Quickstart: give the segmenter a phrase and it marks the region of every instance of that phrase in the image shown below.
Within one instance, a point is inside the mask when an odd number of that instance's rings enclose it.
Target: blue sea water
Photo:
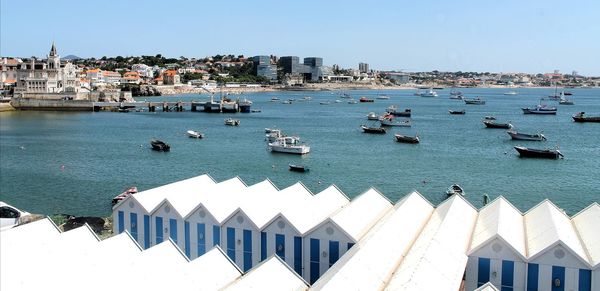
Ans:
[[[575,106],[562,106],[553,101],[544,101],[559,107],[557,116],[523,115],[520,108],[538,104],[540,97],[552,94],[554,89],[517,89],[517,96],[502,95],[508,89],[460,89],[468,97],[480,96],[488,102],[484,105],[465,105],[462,101],[449,99],[449,89],[439,90],[439,97],[429,98],[414,96],[414,90],[346,91],[356,99],[362,96],[376,98],[380,93],[389,96],[389,100],[377,100],[373,103],[349,104],[334,91],[247,93],[239,96],[251,99],[260,113],[210,114],[199,112],[79,112],[0,112],[0,199],[30,212],[48,214],[58,213],[105,216],[110,215],[110,199],[133,184],[143,190],[205,173],[220,181],[239,175],[249,185],[269,177],[280,189],[301,181],[315,193],[334,183],[351,198],[374,186],[393,202],[416,189],[436,205],[444,200],[446,187],[454,183],[462,185],[470,202],[480,208],[484,192],[492,198],[503,195],[523,212],[548,198],[572,215],[600,198],[600,123],[573,123],[570,116],[580,111],[600,116],[600,89],[572,89]],[[383,113],[389,105],[413,109],[412,128],[391,128],[386,135],[370,135],[361,132],[359,125],[368,123],[365,116],[370,112]],[[311,148],[311,153],[304,156],[269,153],[264,140],[266,127],[276,127],[288,134],[299,135]],[[487,115],[494,115],[501,121],[510,121],[520,132],[543,132],[548,142],[512,141],[503,129],[486,129],[481,121]],[[541,148],[559,148],[565,156],[563,160],[520,159],[512,146],[520,145]],[[421,143],[416,145],[396,143],[393,137],[394,132],[420,135]],[[171,153],[150,151],[149,141],[154,137],[171,144]],[[167,97],[155,97],[151,100],[205,100],[207,95],[183,95]],[[301,164],[310,167],[309,173],[289,172],[287,164]],[[205,132],[205,138],[200,140],[188,138],[185,133],[189,128]],[[226,127],[222,121],[231,115],[241,120],[240,127]],[[466,109],[466,115],[449,115],[448,109]],[[272,97],[297,100],[291,104],[270,101]],[[305,96],[311,96],[313,101],[298,101]],[[331,105],[320,105],[319,101],[331,101]]]

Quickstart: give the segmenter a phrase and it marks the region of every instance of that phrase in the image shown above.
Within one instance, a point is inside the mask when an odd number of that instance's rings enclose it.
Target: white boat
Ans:
[[[357,103],[359,102],[354,99],[350,99],[348,102],[348,104],[359,104]]]
[[[305,96],[301,99],[307,101],[313,100],[312,99],[312,97],[310,96]]]
[[[272,97],[271,100],[271,102],[274,102],[280,100],[278,97]]]
[[[341,103],[343,101],[339,100],[335,100],[335,103]]]
[[[186,132],[189,137],[192,138],[203,138],[204,136],[203,134],[197,131],[191,130],[189,130]]]
[[[478,97],[476,98],[468,99],[464,99],[462,100],[466,103],[464,104],[475,105],[484,105],[486,101]]]
[[[386,95],[379,95],[379,96],[375,98],[382,100],[386,100],[390,99],[390,97]]]
[[[517,92],[513,91],[509,91],[509,92],[502,93],[505,95],[517,95]]]
[[[517,140],[539,141],[544,141],[547,139],[546,138],[543,134],[539,133],[533,134],[520,133],[513,130],[510,130],[506,133],[510,135],[512,139]]]
[[[269,133],[277,131],[281,131],[279,129],[271,128],[265,128],[265,133]]]
[[[240,120],[229,118],[227,119],[225,119],[224,123],[226,124],[224,125],[235,126],[239,126],[240,124]]]
[[[438,96],[437,92],[434,91],[433,88],[430,88],[427,92],[423,93],[420,94],[421,97],[436,97]]]
[[[322,101],[318,104],[323,105],[329,105],[332,103],[329,101]]]
[[[276,152],[294,154],[308,154],[310,151],[310,147],[306,145],[294,143],[289,143],[287,138],[278,138],[276,141],[268,144],[269,151]]]
[[[562,105],[574,105],[574,102],[566,98],[564,92],[561,92],[560,97],[559,104]]]
[[[370,120],[379,120],[379,116],[374,112],[371,112],[367,115],[367,119]]]
[[[286,100],[281,103],[283,104],[292,104],[292,101],[288,100]]]
[[[462,188],[462,187],[457,184],[454,184],[447,188],[446,194],[449,196],[451,196],[455,194],[463,195],[464,197],[464,192]]]
[[[411,127],[411,121],[409,120],[397,121],[395,117],[393,115],[389,114],[385,115],[386,116],[381,117],[380,122],[382,126],[396,126],[407,127]]]

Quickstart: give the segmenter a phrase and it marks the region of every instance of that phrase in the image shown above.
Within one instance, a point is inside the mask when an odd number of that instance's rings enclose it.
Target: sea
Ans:
[[[417,191],[436,205],[446,198],[445,190],[455,182],[464,188],[466,199],[476,208],[482,207],[485,194],[492,200],[501,194],[523,213],[547,198],[572,216],[593,202],[600,202],[600,123],[574,123],[571,116],[581,111],[600,116],[600,89],[569,89],[576,105],[568,106],[539,98],[554,94],[554,88],[500,89],[475,88],[459,89],[468,98],[479,96],[487,101],[485,105],[465,105],[463,101],[450,99],[450,89],[437,90],[439,96],[431,98],[415,96],[415,90],[280,91],[230,95],[231,98],[246,98],[253,101],[252,108],[261,112],[228,114],[193,112],[161,112],[55,112],[16,111],[0,113],[0,200],[32,213],[86,216],[110,216],[111,198],[134,185],[141,191],[207,173],[218,182],[239,176],[248,186],[269,178],[280,190],[300,181],[315,194],[334,183],[351,199],[373,187],[395,202],[412,191]],[[383,113],[391,105],[412,110],[412,127],[391,127],[385,135],[366,134],[361,131],[360,124],[371,125],[366,117],[369,112]],[[265,128],[277,128],[289,135],[296,135],[312,149],[308,155],[300,156],[268,152],[265,140]],[[517,131],[529,133],[543,132],[548,141],[512,141],[503,129],[486,129],[482,122],[484,116],[495,116],[499,122],[511,122]],[[514,149],[516,145],[538,148],[559,148],[565,158],[558,160],[520,158]],[[520,109],[541,103],[559,107],[557,115],[544,116],[524,115]],[[180,95],[164,97],[143,97],[136,100],[169,101],[207,100],[209,95]],[[394,141],[394,133],[419,135],[420,144],[404,144]],[[171,144],[171,152],[152,151],[149,141],[156,138]],[[357,100],[362,96],[375,99],[373,103],[350,104],[341,97],[344,92]],[[289,164],[304,165],[311,170],[305,173],[289,172]],[[204,139],[187,138],[186,131],[192,129],[205,133]],[[229,117],[240,119],[240,127],[224,126],[224,120]],[[466,110],[466,115],[450,115],[448,110]],[[518,95],[503,95],[512,89]],[[377,99],[384,94],[390,99]],[[293,99],[290,105],[281,102]]]

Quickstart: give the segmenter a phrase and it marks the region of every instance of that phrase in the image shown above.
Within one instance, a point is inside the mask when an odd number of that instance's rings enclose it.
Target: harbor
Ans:
[[[234,173],[250,183],[258,182],[267,176],[279,185],[285,186],[300,180],[317,192],[333,182],[352,198],[374,184],[394,202],[415,188],[434,203],[444,201],[447,186],[458,182],[465,190],[467,199],[474,205],[482,205],[483,194],[487,193],[491,199],[502,194],[523,211],[547,197],[571,214],[597,199],[599,187],[597,161],[600,157],[597,124],[575,122],[572,117],[582,111],[591,116],[600,111],[599,89],[574,89],[572,98],[576,105],[559,108],[556,115],[538,116],[523,114],[521,108],[535,104],[553,89],[516,89],[518,95],[504,95],[505,89],[463,88],[466,97],[482,96],[487,101],[485,105],[471,106],[450,98],[450,89],[437,90],[439,97],[427,98],[415,96],[411,90],[344,91],[357,100],[362,96],[376,101],[356,104],[334,102],[343,96],[335,91],[273,92],[244,94],[257,112],[247,114],[235,113],[207,114],[200,111],[162,111],[161,104],[166,102],[173,107],[179,99],[188,106],[195,100],[210,100],[210,95],[183,95],[171,97],[137,98],[145,112],[81,112],[19,111],[3,112],[0,116],[0,144],[1,148],[0,194],[18,207],[25,205],[33,213],[67,213],[77,215],[107,216],[111,209],[105,202],[132,185],[144,190],[174,180],[209,172],[217,179],[227,178]],[[386,135],[363,134],[360,125],[368,121],[366,116],[370,111],[382,116],[392,104],[401,110],[411,109],[411,127],[388,127]],[[300,136],[310,147],[310,153],[302,155],[275,154],[269,151],[265,138],[265,128],[278,128],[290,136]],[[547,142],[512,140],[505,129],[487,129],[482,122],[486,116],[496,116],[498,124],[510,122],[519,132],[543,132]],[[520,159],[515,146],[558,149],[565,157],[559,160]],[[151,151],[151,139],[158,139],[171,145],[169,153]],[[398,143],[395,133],[421,139],[418,144]],[[300,174],[289,170],[289,164],[306,166],[311,171]],[[241,121],[239,126],[224,126],[224,120],[230,117]],[[203,139],[188,138],[188,129],[203,133]],[[144,99],[158,105],[156,112],[148,112]],[[466,110],[466,114],[457,116],[448,114],[449,108]],[[390,99],[376,99],[384,92]],[[332,104],[325,106],[318,104],[327,101]],[[282,103],[294,98],[290,105]]]

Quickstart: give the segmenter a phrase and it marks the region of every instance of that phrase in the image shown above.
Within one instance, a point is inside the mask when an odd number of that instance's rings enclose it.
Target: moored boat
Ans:
[[[557,107],[549,107],[545,105],[536,105],[538,106],[527,108],[521,108],[524,114],[529,114],[548,115],[556,115],[557,111]]]
[[[363,96],[364,97],[360,97],[359,101],[364,103],[367,102],[374,102],[374,100]]]
[[[310,169],[306,167],[301,165],[289,164],[289,169],[290,171],[299,172],[308,172],[309,170]]]
[[[199,131],[189,130],[185,133],[187,133],[188,137],[193,138],[198,138],[200,139],[204,137],[204,134],[200,133]]]
[[[557,159],[564,156],[562,154],[559,150],[545,149],[537,149],[529,148],[521,146],[514,146],[515,150],[520,154],[520,157],[542,158],[553,159]]]
[[[575,115],[572,116],[573,120],[576,122],[600,122],[600,115],[598,116],[585,116],[585,112],[580,112]]]
[[[517,92],[513,91],[510,91],[503,93],[503,95],[517,95]]]
[[[486,103],[485,100],[482,99],[478,97],[477,98],[465,99],[463,99],[464,103],[470,105],[484,105]]]
[[[565,98],[561,98],[561,100],[559,102],[560,105],[574,105],[574,102],[571,100]]]
[[[386,133],[386,129],[382,127],[368,127],[364,125],[361,125],[361,129],[362,129],[364,133],[380,134],[384,134]]]
[[[309,153],[310,151],[310,147],[304,144],[288,143],[286,138],[278,138],[275,142],[271,143],[268,144],[268,149],[273,152],[287,153],[292,154],[300,154],[300,155]]]
[[[129,188],[128,189],[114,197],[111,202],[112,206],[114,206],[118,203],[126,198],[132,194],[134,194],[138,192],[138,191],[137,187],[134,186]]]
[[[449,110],[449,113],[455,115],[463,115],[467,112],[464,109],[462,110]]]
[[[420,94],[421,97],[436,97],[438,96],[437,92],[434,91],[433,88],[430,88],[428,91]]]
[[[450,99],[459,100],[463,100],[463,95],[452,95],[448,98]]]
[[[404,143],[419,143],[420,141],[420,139],[418,135],[412,136],[403,135],[398,133],[395,134],[395,139],[397,142]]]
[[[489,128],[509,129],[513,127],[511,123],[500,123],[495,121],[497,120],[493,119],[484,119],[483,121],[484,125],[488,128]]]
[[[411,109],[409,108],[404,109],[404,111],[399,111],[399,109],[394,105],[390,105],[386,110],[386,112],[395,116],[406,117],[411,117]]]
[[[235,119],[231,118],[227,118],[226,120],[225,118],[224,124],[230,126],[239,126],[240,124],[240,120]]]
[[[252,101],[249,100],[245,98],[241,100],[238,100],[238,104],[239,110],[241,113],[250,113],[251,111]]]
[[[464,196],[464,192],[461,186],[457,184],[452,184],[454,185],[449,186],[447,190],[446,189],[446,194],[449,196],[456,194]]]
[[[371,112],[367,115],[367,119],[370,120],[379,120],[379,116],[374,112]]]
[[[539,133],[533,134],[522,133],[512,130],[510,130],[506,133],[514,140],[520,140],[539,141],[544,141],[547,139],[546,138],[543,134]]]
[[[395,126],[410,127],[411,125],[411,121],[409,120],[397,121],[395,117],[393,115],[389,114],[385,115],[386,116],[381,117],[380,122],[382,126]]]
[[[359,102],[354,99],[351,99],[346,103],[351,104],[356,104]]]
[[[153,150],[158,151],[163,151],[165,152],[170,151],[170,145],[162,141],[156,139],[151,141],[151,145]]]
[[[461,96],[462,94],[462,92],[454,90],[453,88],[450,93],[451,96]]]

